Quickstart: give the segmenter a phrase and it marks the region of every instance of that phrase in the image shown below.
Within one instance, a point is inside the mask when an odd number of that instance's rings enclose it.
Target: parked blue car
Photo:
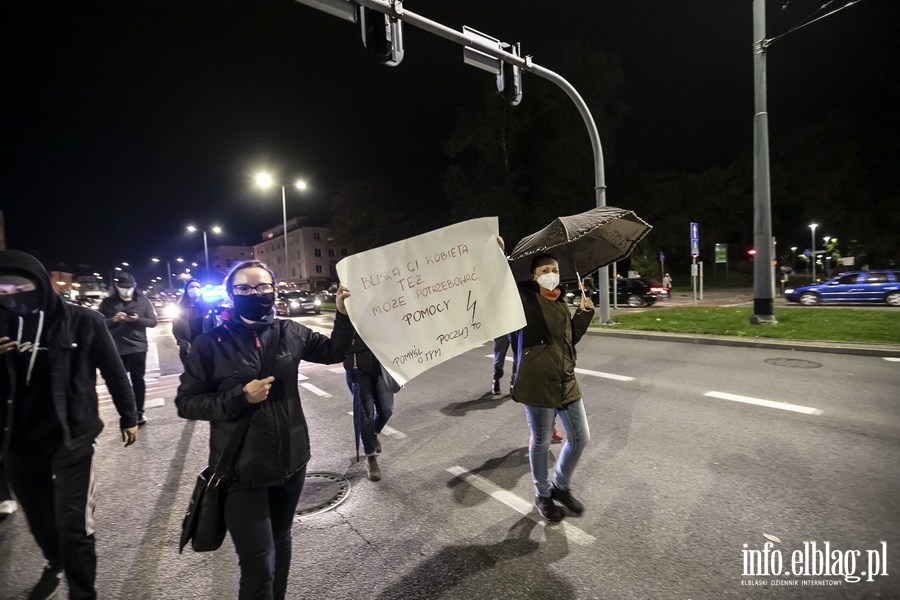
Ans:
[[[900,306],[900,271],[890,270],[873,270],[871,271],[851,272],[845,273],[822,283],[786,289],[784,295],[787,300],[809,306],[817,305],[823,302],[884,302],[891,306]]]

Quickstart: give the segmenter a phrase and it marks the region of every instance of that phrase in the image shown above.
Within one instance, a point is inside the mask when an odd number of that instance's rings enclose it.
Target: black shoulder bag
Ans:
[[[232,464],[239,446],[249,427],[250,416],[239,421],[214,469],[209,466],[205,467],[198,476],[186,514],[183,520],[179,550],[180,554],[189,541],[194,552],[216,551],[223,542],[227,531],[224,514],[224,506],[226,487],[223,483],[223,478]],[[280,339],[280,327],[276,321],[274,338],[267,348],[260,379],[266,378],[272,371]]]

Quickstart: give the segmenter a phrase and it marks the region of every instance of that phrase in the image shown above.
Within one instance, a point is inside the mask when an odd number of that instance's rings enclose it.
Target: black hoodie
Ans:
[[[97,367],[101,370],[120,415],[122,429],[135,426],[133,391],[102,317],[94,311],[66,304],[53,288],[47,273],[39,261],[26,253],[10,250],[0,252],[0,272],[22,275],[36,281],[40,304],[34,313],[21,317],[0,308],[0,334],[18,342],[16,348],[0,356],[0,396],[4,401],[0,416],[2,431],[1,449],[17,452],[53,451],[62,444],[72,447],[83,442],[91,442],[103,428],[99,418],[95,374]]]

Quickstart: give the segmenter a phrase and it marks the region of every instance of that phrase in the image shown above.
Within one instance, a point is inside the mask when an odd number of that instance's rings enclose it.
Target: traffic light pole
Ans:
[[[573,102],[581,115],[587,128],[594,155],[595,189],[596,206],[601,207],[606,205],[606,191],[603,156],[599,133],[588,106],[574,87],[566,80],[555,72],[535,64],[530,56],[521,57],[506,51],[479,38],[453,29],[404,9],[401,2],[394,0],[356,0],[345,3],[349,6],[356,4],[376,11],[465,47],[469,47],[552,82],[562,89]],[[599,323],[610,324],[609,301],[609,282],[608,267],[602,267],[598,274],[599,310]],[[296,0],[334,15],[334,5],[343,6],[340,0]],[[341,16],[347,18],[345,10],[340,9]]]

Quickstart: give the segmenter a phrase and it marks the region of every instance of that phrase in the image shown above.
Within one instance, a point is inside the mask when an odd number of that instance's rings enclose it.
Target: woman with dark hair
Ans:
[[[192,342],[202,333],[211,329],[217,325],[217,317],[215,308],[210,304],[204,301],[202,297],[202,287],[200,281],[196,279],[189,279],[184,287],[184,291],[177,302],[178,314],[173,320],[172,331],[179,349],[179,355],[183,364],[191,349]]]
[[[535,491],[534,505],[545,520],[559,522],[565,514],[553,501],[558,501],[573,514],[581,514],[584,506],[570,493],[570,482],[577,463],[590,437],[581,391],[575,377],[576,345],[587,330],[595,312],[592,301],[584,296],[573,317],[570,312],[559,284],[559,268],[557,259],[549,254],[539,254],[531,261],[531,280],[518,284],[526,319],[526,326],[518,332],[518,358],[512,391],[512,399],[525,405],[527,419],[530,427],[529,459]],[[556,464],[552,483],[549,474],[549,454],[554,422],[557,416],[563,426],[566,439]]]
[[[234,305],[223,313],[223,324],[195,338],[187,360],[175,401],[180,417],[210,421],[210,446],[209,465],[216,465],[233,433],[249,418],[249,425],[226,477],[225,521],[237,552],[241,571],[239,599],[264,598],[285,599],[291,556],[291,528],[310,457],[309,435],[297,383],[298,362],[341,363],[348,352],[353,331],[343,303],[350,293],[341,285],[336,298],[337,311],[331,338],[289,320],[276,319],[274,311],[275,279],[271,270],[261,261],[247,261],[236,265],[226,277],[225,288]]]

